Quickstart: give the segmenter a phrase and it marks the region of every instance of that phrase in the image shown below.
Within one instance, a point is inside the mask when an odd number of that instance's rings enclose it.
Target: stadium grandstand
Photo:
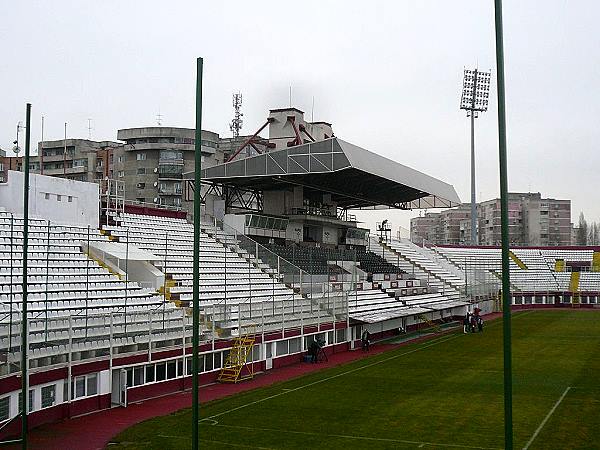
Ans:
[[[359,225],[351,210],[371,208],[447,208],[461,203],[452,186],[333,136],[225,163],[203,170],[200,252],[200,383],[238,382],[285,365],[301,362],[313,342],[321,342],[326,353],[357,349],[364,329],[375,339],[453,321],[476,308],[484,312],[498,311],[501,269],[499,248],[423,246],[391,237],[383,225],[377,234]],[[24,214],[13,199],[23,195],[16,172],[0,188],[0,418],[2,438],[19,433],[21,354],[26,352],[29,369],[30,427],[110,407],[127,407],[130,403],[190,388],[191,373],[193,228],[185,214],[164,209],[140,209],[124,200],[103,196],[97,184],[32,175],[28,254],[23,254]],[[600,248],[514,248],[511,252],[512,297],[514,305],[592,307],[600,303]],[[21,321],[28,320],[29,346],[21,349]],[[21,313],[24,281],[28,288],[26,317]],[[196,189],[188,175],[187,190]],[[26,274],[23,269],[24,257],[29,262]]]

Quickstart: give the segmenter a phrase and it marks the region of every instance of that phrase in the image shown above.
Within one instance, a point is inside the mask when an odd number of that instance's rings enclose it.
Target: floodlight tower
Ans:
[[[477,118],[480,112],[486,112],[488,107],[491,73],[482,71],[475,68],[474,70],[464,69],[464,77],[460,108],[467,111],[467,117],[471,117],[471,245],[477,245],[477,216],[475,172],[475,142],[474,119]]]

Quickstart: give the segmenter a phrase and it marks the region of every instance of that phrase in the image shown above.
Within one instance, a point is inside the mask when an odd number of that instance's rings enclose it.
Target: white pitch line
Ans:
[[[213,419],[238,410],[284,395],[309,387],[346,375],[393,360],[406,355],[411,354],[416,352],[444,342],[447,342],[458,337],[462,336],[462,334],[455,334],[446,339],[441,338],[436,341],[424,346],[396,355],[368,364],[325,378],[294,388],[239,406],[210,416],[200,420]]]
[[[296,388],[291,388],[282,392],[224,411],[220,413],[209,416],[207,418],[201,419],[199,421],[216,418],[235,411],[290,393],[346,375],[352,373],[404,356],[430,347],[463,336],[463,333],[442,336],[432,339],[427,345],[381,360],[344,372],[300,386]],[[534,311],[526,311],[515,316],[518,317],[522,317]],[[502,322],[503,321],[496,321],[487,326],[488,328]]]
[[[536,438],[552,415],[571,389],[572,387],[568,386],[565,390],[561,396],[557,401],[536,430],[533,435],[527,443],[523,448],[523,450],[527,450]]]
[[[329,437],[352,440],[357,440],[381,442],[400,443],[417,445],[421,448],[428,446],[454,448],[459,448],[479,450],[503,450],[497,447],[487,447],[458,444],[443,443],[423,441],[406,440],[389,438],[383,438],[354,435],[330,434],[319,432],[311,432],[295,430],[286,430],[274,428],[248,427],[231,425],[218,424],[217,427],[231,428],[252,431],[265,431],[270,432],[294,434],[314,436]]]

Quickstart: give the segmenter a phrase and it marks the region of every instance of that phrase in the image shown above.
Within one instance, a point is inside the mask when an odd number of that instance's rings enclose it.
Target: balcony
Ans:
[[[171,159],[163,158],[159,158],[159,165],[183,165],[184,163],[184,159],[182,158]]]
[[[161,180],[180,180],[184,177],[182,173],[162,173],[159,171],[158,175],[158,179]]]
[[[171,188],[158,188],[158,193],[163,196],[181,196],[182,194],[182,190],[181,188],[177,189]]]
[[[158,170],[158,179],[182,179],[183,175],[183,165],[170,164],[166,165],[159,165]]]
[[[87,167],[83,166],[78,166],[76,167],[67,167],[65,171],[63,168],[44,168],[44,175],[53,176],[59,176],[65,174],[69,175],[70,174],[80,174],[87,173]]]
[[[61,152],[60,154],[46,155],[40,158],[45,162],[59,162],[65,160],[69,161],[73,159],[74,155],[70,152],[67,152],[66,156]]]

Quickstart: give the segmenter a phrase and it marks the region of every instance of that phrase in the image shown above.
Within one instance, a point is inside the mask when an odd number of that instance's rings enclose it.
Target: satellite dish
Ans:
[[[19,146],[17,145],[15,145],[12,149],[16,156],[18,156],[21,150]]]

